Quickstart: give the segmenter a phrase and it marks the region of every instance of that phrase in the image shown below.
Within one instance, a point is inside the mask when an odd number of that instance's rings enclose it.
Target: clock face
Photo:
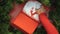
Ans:
[[[41,3],[40,3],[37,1],[28,1],[25,5],[23,9],[23,12],[33,19],[36,19],[34,20],[39,21],[39,17],[35,10],[35,9],[39,9],[41,7]]]

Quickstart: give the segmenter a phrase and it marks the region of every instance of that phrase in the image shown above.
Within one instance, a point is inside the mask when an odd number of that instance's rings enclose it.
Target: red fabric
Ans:
[[[11,17],[11,18],[15,18],[22,10],[25,4],[23,3],[21,4],[13,4],[13,8],[9,14]]]
[[[47,33],[48,34],[58,34],[58,32],[54,25],[50,22],[48,18],[45,14],[46,13],[42,13],[38,16],[40,17],[40,21],[41,21],[43,26],[45,29]]]

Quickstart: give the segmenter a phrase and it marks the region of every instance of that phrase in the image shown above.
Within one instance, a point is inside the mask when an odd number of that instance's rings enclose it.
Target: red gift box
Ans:
[[[22,8],[23,8],[24,4],[22,4],[18,6],[17,4],[16,6],[14,7],[14,9],[10,12],[11,20],[10,21],[11,21],[11,25],[19,30],[23,31],[24,33],[32,34],[35,30],[36,29],[39,23],[33,19],[31,18],[24,13],[23,12],[21,12]],[[16,12],[19,12],[19,14],[16,13]],[[20,9],[21,8],[21,10]],[[19,8],[20,7],[20,8]],[[20,11],[20,12],[19,11]],[[17,14],[17,15],[16,15]]]

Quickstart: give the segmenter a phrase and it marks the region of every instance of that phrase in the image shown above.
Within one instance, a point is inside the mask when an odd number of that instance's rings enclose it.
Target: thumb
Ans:
[[[37,14],[45,13],[46,11],[43,6],[39,9],[37,10],[36,11]]]

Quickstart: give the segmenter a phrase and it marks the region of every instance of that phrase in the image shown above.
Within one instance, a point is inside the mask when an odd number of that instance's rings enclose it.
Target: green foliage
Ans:
[[[51,5],[49,0],[39,0],[40,2],[47,6],[50,6]]]
[[[0,34],[9,34],[10,32],[8,30],[9,26],[9,22],[10,18],[9,20],[10,16],[8,15],[10,10],[11,10],[12,6],[11,4],[12,2],[11,1],[7,1],[7,0],[6,1],[2,0],[0,4]]]
[[[60,34],[60,1],[59,3],[60,0],[56,0],[55,3],[55,8],[52,9],[54,10],[50,10],[52,11],[48,14],[51,16],[49,16],[51,20],[52,20],[54,25],[55,25],[59,32]],[[53,0],[51,0],[51,1],[52,1]]]
[[[20,4],[24,2],[26,0],[15,0],[16,2],[16,3]]]
[[[21,34],[23,33],[18,30],[14,28],[11,29],[9,22],[10,18],[9,13],[10,11],[13,7],[12,3],[13,5],[13,2],[19,3],[19,4],[24,2],[24,0],[0,0],[0,34]],[[53,23],[59,31],[60,33],[60,13],[59,15],[60,11],[60,1],[59,3],[60,0],[56,0],[55,4],[56,2],[56,9],[51,10],[49,13],[49,17],[52,21]],[[35,34],[46,34],[46,33],[45,29],[41,26],[39,29],[38,27],[34,33]],[[49,1],[51,0],[39,0],[39,1],[47,6],[52,7],[51,5],[53,4]],[[7,30],[10,28],[11,31]]]

